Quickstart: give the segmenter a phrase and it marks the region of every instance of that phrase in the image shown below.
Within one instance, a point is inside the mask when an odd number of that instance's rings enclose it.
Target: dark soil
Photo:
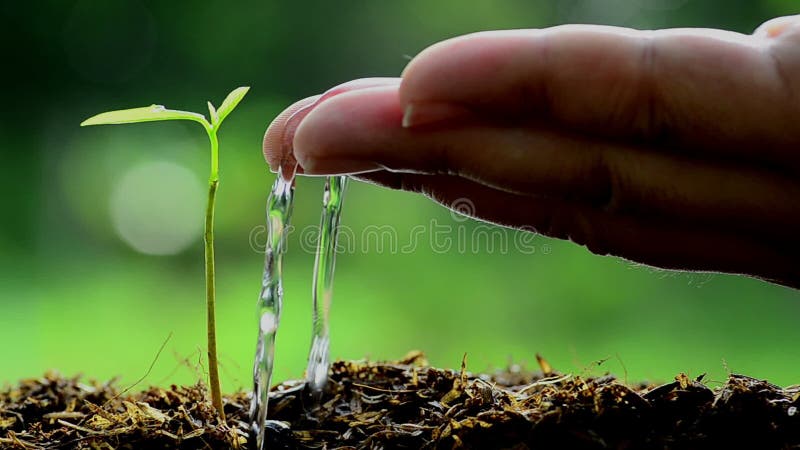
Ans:
[[[319,406],[314,407],[301,383],[285,383],[274,388],[270,418],[289,424],[271,423],[271,449],[490,449],[579,448],[670,449],[729,448],[788,449],[800,447],[800,385],[783,389],[762,380],[733,374],[715,390],[680,373],[670,384],[626,386],[611,375],[585,378],[557,373],[542,359],[537,373],[512,369],[485,375],[429,367],[420,353],[414,353],[395,363],[340,361],[332,365],[331,380]],[[154,388],[138,393],[121,395],[112,384],[82,383],[77,379],[66,379],[51,374],[38,379],[28,380],[0,392],[0,448],[29,449],[45,448],[142,449],[209,449],[248,448],[248,394],[238,393],[226,398],[227,424],[219,424],[204,386]]]

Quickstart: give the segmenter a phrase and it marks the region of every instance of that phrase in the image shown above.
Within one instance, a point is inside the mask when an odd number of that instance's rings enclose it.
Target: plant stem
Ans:
[[[207,315],[207,327],[209,374],[209,381],[213,406],[216,408],[221,420],[225,423],[225,418],[222,401],[219,376],[216,337],[216,331],[215,308],[216,304],[215,285],[214,227],[214,218],[216,194],[219,185],[218,168],[218,142],[215,129],[206,127],[211,144],[211,173],[209,179],[209,187],[205,221],[204,241],[205,245],[205,268]]]

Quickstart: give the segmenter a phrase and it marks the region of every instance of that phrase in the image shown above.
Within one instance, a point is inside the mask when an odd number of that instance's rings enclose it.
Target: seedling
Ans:
[[[224,415],[221,396],[216,345],[215,300],[214,216],[216,193],[219,185],[218,142],[217,133],[222,122],[233,111],[249,90],[249,87],[239,87],[228,95],[218,109],[208,102],[210,122],[203,114],[185,111],[167,109],[161,105],[153,105],[145,107],[106,112],[94,116],[82,122],[80,126],[136,123],[154,121],[181,120],[192,120],[203,126],[209,138],[211,159],[208,196],[205,219],[205,230],[204,234],[206,299],[207,311],[207,330],[209,373],[212,403],[224,422]]]

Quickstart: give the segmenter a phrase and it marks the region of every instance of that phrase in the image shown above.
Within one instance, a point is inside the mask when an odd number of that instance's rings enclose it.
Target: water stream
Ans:
[[[259,330],[254,365],[253,396],[250,409],[251,425],[251,435],[255,437],[256,449],[264,449],[266,423],[270,384],[274,365],[274,351],[276,334],[279,325],[283,298],[282,275],[282,258],[286,248],[286,236],[290,223],[293,206],[294,179],[286,180],[279,174],[268,197],[266,209],[267,237],[262,285],[257,305],[258,310]]]
[[[347,176],[327,177],[323,198],[323,209],[318,237],[313,282],[313,301],[312,344],[309,354],[306,375],[306,383],[314,399],[318,401],[326,384],[329,365],[329,348],[330,344],[329,325],[329,315],[332,295],[338,228],[344,192],[347,184]]]
[[[294,189],[294,181],[285,179],[278,175],[268,198],[266,211],[267,223],[267,242],[261,292],[258,301],[259,333],[254,368],[254,388],[250,411],[251,419],[251,434],[255,437],[256,449],[262,450],[266,448],[268,424],[267,415],[271,378],[274,365],[274,343],[279,324],[283,297],[282,278],[282,257],[286,250],[286,240],[292,212]],[[312,288],[313,303],[312,340],[306,374],[306,388],[314,403],[320,399],[327,380],[329,364],[329,312],[331,303],[337,238],[343,195],[348,180],[345,176],[326,178],[323,200],[323,209],[318,236]]]

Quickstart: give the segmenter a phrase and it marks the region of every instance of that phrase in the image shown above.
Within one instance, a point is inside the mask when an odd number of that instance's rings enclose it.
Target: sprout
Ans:
[[[201,114],[184,111],[168,109],[161,105],[152,105],[144,107],[106,112],[94,116],[82,122],[80,126],[136,123],[154,121],[181,120],[189,120],[197,122],[203,126],[209,138],[211,159],[208,198],[206,210],[204,239],[205,249],[205,269],[209,374],[212,402],[222,420],[225,421],[221,395],[216,344],[215,301],[215,268],[214,245],[214,217],[216,193],[219,185],[218,144],[217,133],[222,122],[237,106],[249,90],[249,87],[239,87],[231,92],[217,109],[208,101],[210,122]]]

